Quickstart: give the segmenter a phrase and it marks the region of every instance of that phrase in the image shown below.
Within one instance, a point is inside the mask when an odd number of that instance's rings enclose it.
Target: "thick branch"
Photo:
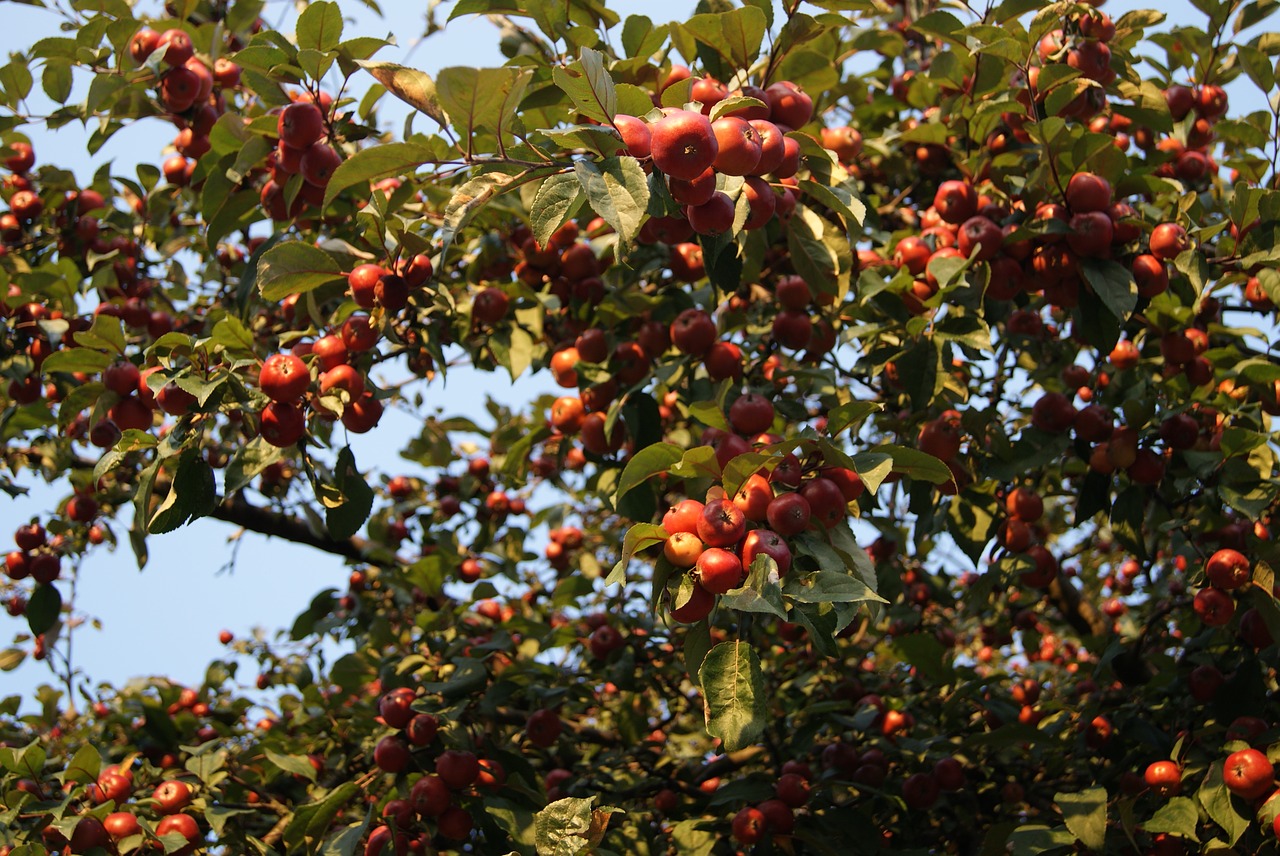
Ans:
[[[1074,586],[1062,582],[1061,578],[1055,578],[1049,587],[1049,595],[1068,623],[1083,636],[1103,637],[1110,634],[1110,625],[1105,616],[1091,604],[1083,600],[1080,593]]]
[[[240,496],[236,495],[219,503],[210,516],[260,534],[282,538],[289,541],[309,546],[322,551],[358,561],[367,560],[371,545],[364,538],[354,537],[344,540],[333,539],[326,534],[319,534],[312,529],[305,520],[250,504]]]

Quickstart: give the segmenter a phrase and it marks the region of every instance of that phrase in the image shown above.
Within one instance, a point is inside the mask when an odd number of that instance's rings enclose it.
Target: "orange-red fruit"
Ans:
[[[651,145],[652,155],[655,166],[667,175],[687,180],[696,178],[712,165],[719,151],[717,140],[710,121],[700,113],[679,109],[670,112],[652,126]]]
[[[1249,559],[1235,549],[1220,549],[1207,560],[1205,570],[1210,584],[1218,589],[1231,590],[1247,585],[1252,580],[1252,569]]]

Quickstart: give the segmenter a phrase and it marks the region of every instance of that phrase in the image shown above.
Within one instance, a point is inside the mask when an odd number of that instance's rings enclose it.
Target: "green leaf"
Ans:
[[[532,69],[451,67],[440,71],[436,81],[439,100],[457,134],[461,137],[463,147],[469,152],[473,150],[473,137],[483,128],[501,139],[504,132],[509,134],[508,125],[515,115],[532,75]]]
[[[715,449],[710,446],[695,446],[686,452],[679,463],[671,467],[670,473],[681,478],[719,478],[721,474],[721,469],[715,455]]]
[[[636,159],[631,157],[612,157],[600,162],[581,160],[575,162],[575,171],[588,201],[594,211],[615,229],[624,245],[633,242],[646,215],[650,193],[646,175]]]
[[[332,834],[326,839],[320,852],[320,856],[354,856],[358,850],[372,821],[373,813],[372,808],[366,815],[362,822],[351,824]]]
[[[585,47],[581,49],[579,60],[571,65],[554,67],[552,74],[556,86],[570,96],[580,114],[601,123],[610,123],[617,112],[617,99],[614,82],[604,66],[604,56],[598,51]]]
[[[713,122],[733,111],[750,107],[768,107],[763,102],[756,98],[748,96],[739,95],[728,97],[715,104],[708,118]]]
[[[885,452],[893,457],[893,471],[915,479],[923,480],[938,484],[943,484],[952,480],[953,476],[946,464],[933,456],[915,449],[887,444],[875,447],[874,452]]]
[[[89,330],[76,332],[73,336],[73,340],[76,345],[123,355],[125,350],[125,338],[122,319],[104,314],[100,314],[95,316]]]
[[[185,766],[198,780],[206,785],[211,786],[226,777],[224,770],[229,753],[224,749],[215,749],[211,751],[202,751],[189,757]],[[202,750],[212,744],[202,744]]]
[[[301,50],[313,50],[323,52],[334,50],[340,44],[343,27],[343,18],[337,3],[322,0],[309,4],[299,16],[296,29],[297,46]]]
[[[15,670],[22,663],[26,656],[26,652],[18,648],[10,648],[0,651],[0,671],[6,672]]]
[[[851,426],[859,426],[869,415],[883,410],[883,405],[875,402],[854,400],[833,409],[828,413],[827,432],[833,438],[837,436]]]
[[[268,301],[278,301],[293,293],[306,293],[326,284],[343,280],[345,275],[337,261],[326,252],[309,243],[300,241],[291,241],[278,244],[265,253],[259,263],[257,279],[262,298]]]
[[[1143,825],[1144,830],[1151,834],[1160,833],[1173,834],[1191,841],[1198,840],[1199,813],[1193,800],[1180,796],[1172,798],[1147,821]]]
[[[101,754],[95,746],[85,743],[78,749],[63,773],[59,777],[63,783],[74,782],[83,784],[96,781],[101,770],[102,764]]]
[[[727,12],[695,15],[679,26],[693,35],[697,40],[725,58],[732,71],[749,69],[758,56],[763,37],[767,28],[767,18],[762,10],[752,5]]]
[[[1132,313],[1137,303],[1137,287],[1131,272],[1127,267],[1109,259],[1080,258],[1080,267],[1086,281],[1114,317],[1124,323]]]
[[[457,234],[476,212],[504,189],[512,180],[511,176],[501,173],[485,173],[469,180],[455,190],[445,208],[442,235],[443,244],[441,256],[444,257]]]
[[[574,856],[596,852],[602,840],[612,814],[621,813],[621,809],[606,806],[599,808],[594,807],[597,797],[593,796],[589,798],[564,798],[550,804],[536,814],[534,818],[536,850],[539,856]]]
[[[698,684],[700,668],[711,648],[710,623],[705,619],[689,627],[685,634],[682,653],[683,659],[690,678]]]
[[[63,601],[60,593],[56,586],[49,584],[41,584],[36,587],[27,604],[26,615],[31,632],[35,635],[40,635],[51,629],[58,621]]]
[[[1107,816],[1107,792],[1105,788],[1096,787],[1077,793],[1058,792],[1054,798],[1055,803],[1063,815],[1066,827],[1086,848],[1101,852],[1105,847]]]
[[[636,552],[658,543],[664,542],[668,538],[668,533],[661,525],[649,523],[636,523],[629,529],[624,537],[623,550],[622,556],[613,568],[605,581],[605,585],[621,584],[625,581],[627,567]]]
[[[1068,852],[1069,848],[1073,847],[1076,839],[1072,833],[1063,827],[1051,827],[1035,824],[1026,824],[1019,827],[1009,835],[1007,851],[1013,856],[1039,856],[1043,854],[1057,851]]]
[[[337,495],[329,494],[321,499],[326,507],[326,524],[332,538],[342,540],[349,539],[357,533],[367,520],[372,509],[374,491],[356,468],[353,454],[349,446],[340,451],[334,467],[334,487]]]
[[[269,748],[265,748],[264,753],[268,761],[282,771],[301,776],[312,782],[316,782],[316,771],[306,756],[300,755],[286,755],[276,752]]]
[[[667,443],[657,443],[644,448],[630,458],[619,477],[614,497],[615,502],[629,491],[638,485],[659,474],[666,472],[683,458],[684,450],[677,446]]]
[[[802,603],[850,603],[870,601],[887,602],[858,578],[833,568],[818,571],[806,576],[790,575],[782,591],[784,595]]]
[[[806,207],[798,206],[791,219],[787,231],[787,243],[796,271],[810,286],[815,292],[830,295],[837,295],[839,290],[839,265],[835,254],[823,240],[826,226],[818,215]]]
[[[259,436],[238,447],[227,464],[224,480],[224,494],[229,496],[247,486],[254,478],[283,457],[284,450],[272,445]]]
[[[1203,782],[1197,791],[1196,797],[1211,819],[1227,833],[1229,845],[1233,845],[1250,827],[1250,817],[1238,811],[1230,793],[1223,780],[1223,762],[1214,762],[1210,766]]]
[[[209,515],[217,505],[215,480],[212,469],[198,449],[189,449],[182,453],[176,474],[171,482],[168,495],[156,508],[147,525],[148,534],[160,534],[170,532],[191,521]]]
[[[256,342],[253,335],[237,317],[230,315],[225,315],[215,324],[211,334],[210,340],[212,344],[234,354],[242,354],[250,357],[255,354]]]
[[[311,845],[306,852],[314,852],[314,847],[330,830],[333,821],[343,807],[361,792],[360,786],[354,781],[349,781],[331,791],[321,799],[299,807],[286,827],[282,837],[289,852],[296,852],[305,844]]]
[[[390,92],[398,98],[436,121],[443,129],[448,123],[448,119],[440,103],[435,83],[427,73],[390,62],[362,60],[356,64],[367,71]]]
[[[767,555],[759,555],[752,563],[746,582],[740,587],[720,596],[719,607],[743,612],[769,614],[786,621],[788,616],[777,577],[778,569],[776,561]]]
[[[858,195],[856,179],[848,178],[829,187],[811,180],[802,180],[799,185],[802,191],[837,213],[845,220],[846,231],[850,232],[864,224],[867,212],[867,206]]]
[[[57,372],[82,372],[90,374],[99,373],[113,362],[111,355],[104,352],[87,348],[68,348],[56,351],[45,358],[41,366],[41,371],[46,374]]]
[[[726,431],[732,430],[729,425],[721,405],[715,401],[696,401],[689,404],[689,417],[711,427]]]
[[[531,206],[530,228],[536,241],[542,246],[546,246],[552,234],[573,216],[581,206],[584,197],[580,180],[576,172],[551,175],[542,182]]]
[[[763,733],[766,724],[767,710],[765,702],[763,676],[758,656],[753,646],[746,642],[739,640],[721,643],[708,652],[698,673],[704,696],[704,710],[708,734],[721,739],[725,751],[732,752],[751,744]]]
[[[343,190],[360,184],[374,182],[384,178],[411,175],[423,164],[433,159],[433,153],[425,147],[415,143],[386,143],[362,149],[339,165],[335,170],[326,189],[324,207],[328,206]]]
[[[955,678],[955,671],[947,660],[947,649],[930,633],[909,633],[894,637],[887,647],[896,656],[916,669],[917,673],[926,680],[940,684],[951,683]]]

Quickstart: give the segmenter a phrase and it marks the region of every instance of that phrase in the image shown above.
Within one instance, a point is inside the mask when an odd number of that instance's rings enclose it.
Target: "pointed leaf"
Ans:
[[[1056,793],[1054,799],[1056,804],[1063,815],[1066,827],[1085,847],[1101,853],[1105,848],[1107,817],[1107,792],[1105,788],[1097,787],[1077,793]]]
[[[345,278],[340,265],[331,255],[309,243],[298,241],[289,241],[274,246],[263,255],[258,268],[258,283],[263,299],[269,301],[277,301],[293,293],[305,293],[332,282],[336,282]]]
[[[726,751],[733,752],[755,742],[764,731],[767,713],[764,695],[763,675],[757,653],[749,643],[740,640],[720,643],[707,654],[698,673],[704,694],[704,710],[708,734],[720,738]]]
[[[650,193],[646,175],[636,159],[631,157],[612,157],[598,163],[582,160],[575,162],[575,170],[588,202],[596,213],[615,229],[624,244],[630,244],[635,238],[646,215]]]
[[[648,523],[637,523],[630,528],[624,537],[623,552],[621,557],[605,580],[605,585],[619,584],[625,581],[627,567],[636,552],[666,540],[669,535],[661,525]]]
[[[558,66],[553,69],[553,79],[557,87],[570,96],[580,114],[601,123],[610,123],[617,112],[617,99],[614,82],[604,66],[603,54],[590,48],[582,48],[579,61],[567,67]]]
[[[357,185],[374,182],[385,178],[412,175],[420,166],[433,158],[432,152],[417,143],[387,143],[362,149],[339,165],[335,170],[326,189],[324,208],[328,206],[342,191]]]
[[[576,173],[563,173],[550,176],[542,182],[531,206],[530,228],[536,241],[542,246],[546,246],[552,234],[577,212],[584,199],[581,183]]]
[[[427,73],[390,62],[361,60],[356,63],[368,72],[396,97],[433,119],[443,127],[448,124],[447,117],[440,104],[435,83]]]
[[[1137,302],[1137,287],[1131,272],[1127,267],[1109,259],[1099,259],[1081,258],[1080,263],[1081,271],[1086,281],[1110,313],[1122,323],[1132,314]]]

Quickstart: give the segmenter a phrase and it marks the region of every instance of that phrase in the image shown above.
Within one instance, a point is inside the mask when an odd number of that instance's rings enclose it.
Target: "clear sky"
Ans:
[[[286,628],[322,587],[344,587],[348,571],[338,558],[248,533],[242,539],[233,573],[222,573],[232,554],[227,540],[235,531],[223,523],[205,520],[149,541],[151,561],[140,574],[127,545],[114,553],[98,550],[84,562],[76,596],[88,613],[102,620],[101,630],[86,627],[76,633],[74,662],[94,679],[119,685],[134,676],[165,675],[182,682],[199,683],[208,661],[225,653],[216,636],[224,628],[242,637],[258,626],[270,633]],[[377,59],[403,61],[432,73],[450,65],[500,65],[496,30],[482,18],[462,18],[415,48],[415,36],[422,31],[421,2],[386,1],[387,19],[375,19],[357,2],[342,2],[344,12],[357,18],[348,24],[347,35],[395,35],[400,44],[378,54]],[[156,118],[119,134],[91,160],[82,151],[87,132],[72,125],[51,134],[30,132],[41,163],[57,163],[87,177],[107,159],[116,159],[118,173],[128,174],[139,159],[157,163],[174,132],[172,126]],[[525,380],[511,388],[505,375],[477,378],[466,371],[451,372],[447,385],[434,384],[431,404],[450,414],[481,414],[485,393],[515,405],[553,388],[547,380]],[[358,465],[392,473],[417,471],[398,460],[397,449],[416,428],[408,415],[394,410],[372,434],[350,438]],[[5,2],[0,43],[5,52],[25,49],[41,37],[57,34],[58,19],[47,10]],[[32,493],[16,501],[0,496],[0,538],[33,515],[45,515],[67,492],[24,479]],[[670,0],[613,0],[609,5],[624,15],[642,12],[657,21],[687,18],[695,3]],[[0,696],[27,693],[50,678],[46,665],[28,660],[14,672],[0,674]],[[1161,3],[1112,0],[1103,8],[1117,19],[1126,9],[1156,6],[1170,15],[1172,22],[1203,23],[1185,0]],[[0,649],[22,623],[0,615]],[[239,677],[241,682],[251,686],[257,669],[245,662]],[[292,15],[293,4],[272,4],[270,14]],[[288,33],[293,24],[269,17],[270,23]],[[1232,88],[1233,112],[1239,110],[1242,93]],[[447,2],[436,13],[443,22],[452,4]],[[399,129],[400,121],[386,121],[388,128]]]

